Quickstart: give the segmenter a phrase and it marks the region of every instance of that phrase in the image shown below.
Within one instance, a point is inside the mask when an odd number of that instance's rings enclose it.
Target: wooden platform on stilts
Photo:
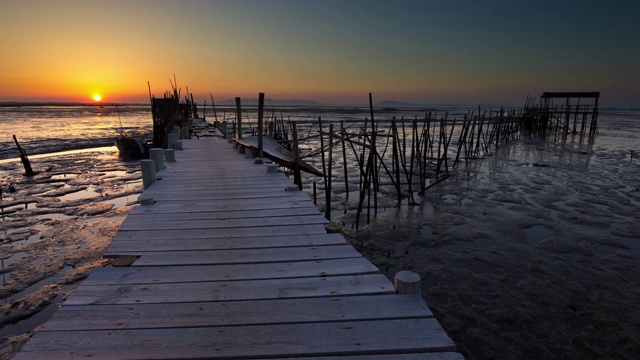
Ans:
[[[267,173],[265,165],[259,165],[239,154],[223,139],[209,138],[197,140],[183,140],[184,151],[176,151],[176,160],[158,173],[158,178],[142,195],[153,198],[155,204],[134,206],[104,255],[108,257],[131,255],[138,257],[131,267],[94,269],[56,313],[27,343],[14,359],[183,359],[204,358],[227,359],[299,358],[312,359],[463,359],[419,295],[398,295],[392,283],[338,234],[326,234],[325,221],[305,192],[285,190],[293,185],[282,173]]]

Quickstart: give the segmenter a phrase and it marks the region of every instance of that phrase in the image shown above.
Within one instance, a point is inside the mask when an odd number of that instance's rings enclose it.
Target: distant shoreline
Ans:
[[[389,101],[383,101],[375,104],[373,108],[423,108],[432,110],[449,109],[494,109],[502,107],[501,105],[493,104],[480,104],[476,105],[464,104],[418,104]],[[0,107],[42,107],[51,106],[70,107],[79,106],[102,107],[131,106],[150,107],[149,103],[123,103],[103,102],[97,103],[93,102],[89,103],[79,102],[19,102],[14,101],[10,102],[0,102]],[[368,104],[326,104],[314,102],[306,103],[302,100],[293,100],[289,103],[290,100],[281,100],[267,99],[266,107],[292,107],[315,108],[357,108],[368,107]],[[640,108],[631,106],[627,107],[620,107],[610,106],[608,107],[600,107],[599,110],[620,111],[640,111]],[[254,107],[258,106],[257,99],[244,99],[242,107]],[[235,107],[235,103],[231,104],[232,100],[222,100],[216,106],[225,107]],[[505,106],[507,108],[519,108]],[[199,108],[203,105],[199,103]],[[208,109],[211,105],[207,104]]]

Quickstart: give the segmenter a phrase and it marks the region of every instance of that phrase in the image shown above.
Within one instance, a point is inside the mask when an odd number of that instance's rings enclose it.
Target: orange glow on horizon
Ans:
[[[93,100],[96,102],[100,102],[102,99],[101,95],[97,94],[94,94],[93,96]]]

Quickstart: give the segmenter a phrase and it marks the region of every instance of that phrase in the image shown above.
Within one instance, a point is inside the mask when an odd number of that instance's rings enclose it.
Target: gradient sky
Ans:
[[[376,101],[395,100],[423,103],[449,103],[522,105],[528,95],[537,96],[544,91],[600,91],[602,106],[640,106],[640,1],[447,0],[439,1],[326,0],[132,1],[14,1],[0,0],[0,101],[90,101],[94,93],[102,94],[103,101],[148,103],[148,80],[153,94],[159,97],[170,88],[174,73],[183,95],[188,87],[200,103],[212,94],[217,101],[238,96],[255,98],[260,91],[274,99],[305,99],[329,103],[366,103],[370,91]]]

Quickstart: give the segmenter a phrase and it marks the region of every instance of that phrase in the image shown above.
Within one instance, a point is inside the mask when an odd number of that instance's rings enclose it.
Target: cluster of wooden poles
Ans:
[[[331,201],[334,155],[334,147],[338,145],[342,153],[343,176],[346,200],[349,199],[349,173],[348,164],[355,159],[358,176],[358,191],[359,195],[355,223],[356,229],[364,212],[369,225],[371,214],[377,214],[381,185],[390,185],[394,188],[398,204],[407,198],[409,204],[416,204],[415,196],[423,194],[426,190],[449,177],[449,170],[462,161],[478,158],[491,152],[492,147],[516,139],[519,135],[519,112],[514,110],[468,112],[461,121],[449,118],[449,112],[426,111],[425,118],[380,120],[376,119],[370,93],[370,118],[363,122],[346,127],[344,121],[340,121],[338,130],[332,122],[328,124],[328,132],[320,117],[318,119],[319,148],[309,154],[321,156],[322,169],[325,174],[323,181],[325,196],[325,217],[331,219]],[[314,139],[316,135],[300,140],[302,141]]]
[[[278,118],[274,110],[265,122],[263,114],[264,94],[260,94],[260,100],[257,127],[251,127],[251,133],[260,136],[264,133],[277,140],[297,155],[301,145],[311,149],[304,157],[314,159],[325,175],[321,181],[324,193],[324,209],[326,218],[331,219],[333,181],[337,178],[344,181],[345,200],[349,200],[350,187],[356,186],[348,181],[350,177],[357,177],[358,194],[355,224],[356,229],[365,214],[367,225],[378,211],[378,200],[381,195],[381,187],[393,188],[398,204],[406,200],[409,205],[417,203],[416,198],[432,187],[448,178],[451,170],[461,163],[491,154],[501,146],[525,135],[531,135],[530,129],[532,125],[539,128],[538,134],[552,135],[551,128],[542,129],[545,118],[530,119],[525,116],[525,109],[476,110],[453,114],[448,111],[428,110],[420,120],[417,115],[412,119],[376,119],[372,98],[369,93],[369,119],[353,121],[325,121],[320,117],[313,121]],[[227,132],[228,136],[242,137],[242,111],[240,98],[236,98],[236,114],[225,118],[224,123],[231,122],[233,129]],[[295,183],[302,189],[302,181],[299,171],[292,169]],[[314,201],[318,199],[317,181],[312,181]],[[342,162],[342,169],[336,172],[333,165]],[[304,137],[299,136],[298,131],[306,133]]]

